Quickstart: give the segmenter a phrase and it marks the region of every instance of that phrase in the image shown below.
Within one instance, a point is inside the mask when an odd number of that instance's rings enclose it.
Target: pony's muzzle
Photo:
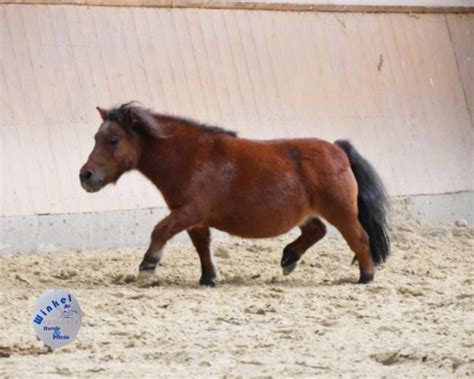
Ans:
[[[80,172],[80,177],[81,183],[88,181],[92,176],[93,175],[91,171],[85,170]]]
[[[102,187],[104,183],[104,179],[100,176],[96,174],[95,176],[92,171],[85,169],[84,169],[80,171],[80,176],[79,174],[81,185],[87,192],[95,192],[99,191]]]

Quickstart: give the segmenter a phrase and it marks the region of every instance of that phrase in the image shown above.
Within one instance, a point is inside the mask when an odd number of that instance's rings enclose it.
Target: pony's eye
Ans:
[[[112,146],[114,146],[118,144],[119,140],[117,137],[111,137],[113,138],[109,139],[108,144]]]

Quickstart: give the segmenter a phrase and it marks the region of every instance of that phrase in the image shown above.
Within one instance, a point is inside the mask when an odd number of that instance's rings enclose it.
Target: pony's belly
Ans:
[[[243,227],[218,227],[214,227],[219,230],[227,233],[231,235],[240,237],[253,239],[254,238],[268,238],[275,237],[288,232],[292,229],[290,228],[281,228],[275,229],[277,228],[267,229],[251,229]]]
[[[213,222],[210,226],[233,235],[245,238],[268,238],[277,236],[288,232],[293,228],[303,223],[307,218],[311,216],[309,210],[303,210],[299,212],[292,211],[287,213],[281,212],[274,213],[270,212],[266,214],[261,212],[235,212],[232,217],[227,217],[224,219]]]
[[[262,160],[257,163],[253,162],[254,168],[239,167],[237,171],[240,174],[229,183],[223,183],[217,188],[225,188],[213,205],[210,225],[218,229],[237,236],[249,238],[264,238],[277,236],[287,232],[305,220],[311,213],[307,190],[299,175],[293,171],[293,167],[285,161],[276,159],[272,160]],[[275,162],[280,163],[280,168]]]
[[[245,238],[268,238],[275,237],[288,232],[292,229],[294,225],[290,227],[284,228],[277,228],[273,227],[269,228],[248,228],[245,226],[238,225],[240,226],[215,225],[217,226],[212,225],[210,226],[214,228],[227,233],[231,235],[240,237]]]

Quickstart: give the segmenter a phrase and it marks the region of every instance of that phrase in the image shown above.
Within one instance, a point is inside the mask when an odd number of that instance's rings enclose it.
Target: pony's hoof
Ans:
[[[213,277],[201,277],[200,281],[199,282],[200,285],[206,287],[215,287],[217,282],[217,278]]]
[[[300,255],[298,254],[294,251],[288,246],[286,246],[283,251],[283,255],[281,261],[281,266],[283,271],[283,275],[287,276],[288,275],[296,268],[297,264],[297,263],[300,259]]]
[[[372,273],[367,274],[361,273],[358,283],[361,284],[367,284],[373,281],[374,277],[374,274]]]
[[[297,266],[297,261],[286,266],[282,266],[283,275],[286,276],[290,274],[290,273],[294,271],[294,270]]]
[[[154,276],[154,270],[140,270],[137,276],[137,280],[145,280],[150,278]]]

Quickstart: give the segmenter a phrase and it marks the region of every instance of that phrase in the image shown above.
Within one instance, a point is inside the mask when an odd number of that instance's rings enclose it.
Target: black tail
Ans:
[[[390,252],[390,244],[388,220],[389,201],[383,183],[373,167],[366,159],[362,157],[349,141],[339,140],[334,143],[341,148],[345,152],[349,159],[350,164],[358,185],[358,200],[359,220],[369,236],[371,253],[373,261],[375,265],[379,264],[385,261]]]

